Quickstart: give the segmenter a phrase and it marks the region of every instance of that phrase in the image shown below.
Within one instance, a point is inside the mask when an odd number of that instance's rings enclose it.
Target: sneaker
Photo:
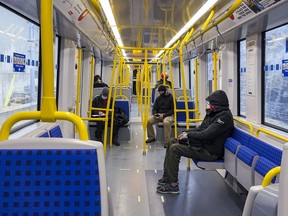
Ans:
[[[163,186],[167,184],[168,183],[166,179],[162,178],[158,180],[158,186]]]
[[[155,138],[148,138],[146,141],[146,143],[150,143],[156,141]]]
[[[179,189],[178,184],[174,187],[170,185],[172,184],[166,184],[166,185],[159,187],[157,187],[157,191],[158,193],[167,194],[179,194]]]

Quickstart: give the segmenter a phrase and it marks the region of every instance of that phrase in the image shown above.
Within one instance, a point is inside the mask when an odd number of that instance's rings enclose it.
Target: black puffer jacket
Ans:
[[[227,138],[231,136],[234,125],[232,113],[229,109],[229,104],[227,96],[225,92],[221,90],[217,90],[210,95],[206,99],[210,104],[214,106],[214,110],[212,111],[209,109],[206,110],[206,115],[201,125],[195,129],[190,130],[188,133],[189,142],[191,145],[200,146],[208,150],[212,154],[217,155],[220,160],[224,155],[224,144]]]
[[[171,93],[167,91],[162,95],[159,95],[156,99],[153,107],[152,112],[153,115],[157,113],[164,113],[164,118],[168,116],[172,116],[174,113],[174,106],[173,97]]]

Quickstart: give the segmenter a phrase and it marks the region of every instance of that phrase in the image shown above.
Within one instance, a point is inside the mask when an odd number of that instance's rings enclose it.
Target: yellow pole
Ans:
[[[277,167],[275,167],[268,172],[265,176],[262,183],[262,187],[265,187],[269,185],[274,177],[280,173],[281,169],[281,167],[279,166]]]
[[[199,65],[198,60],[199,62],[198,57],[195,59],[194,66],[195,71],[194,84],[194,95],[195,93],[194,97],[195,111],[196,109],[195,115],[195,119],[198,119],[199,117],[199,98],[198,81]]]
[[[77,86],[76,104],[76,115],[80,116],[80,101],[81,85],[81,78],[82,62],[82,49],[80,48],[78,48],[78,65]]]
[[[53,53],[53,0],[48,0],[44,1],[42,0],[41,3],[40,23],[43,28],[41,28],[41,41],[42,39],[41,46],[42,54],[41,56],[42,72],[43,94],[41,108],[41,121],[55,121],[54,113],[57,109],[56,108],[56,100],[54,94],[54,71],[53,64],[54,66]]]
[[[148,50],[145,50],[145,58],[144,67],[145,81],[144,98],[144,115],[142,119],[143,119],[142,123],[143,129],[143,155],[146,155],[146,136],[147,130],[148,114],[149,110],[147,109],[148,103],[148,87],[150,87],[146,84],[148,84],[148,64],[147,60],[148,54]]]
[[[93,97],[93,93],[94,77],[94,71],[95,61],[94,56],[91,56],[91,66],[90,75],[91,73],[90,77],[91,75],[90,80],[90,93],[89,108],[88,117],[91,118],[92,110],[91,112]]]

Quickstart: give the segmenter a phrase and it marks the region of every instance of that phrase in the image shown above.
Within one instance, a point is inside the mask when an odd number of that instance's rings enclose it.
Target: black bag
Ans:
[[[128,118],[123,109],[116,107],[114,111],[114,117],[115,125],[119,127],[123,126],[129,122]]]

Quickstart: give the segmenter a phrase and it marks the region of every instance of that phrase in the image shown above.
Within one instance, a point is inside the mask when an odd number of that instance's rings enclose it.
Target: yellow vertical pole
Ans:
[[[146,155],[146,136],[147,130],[148,114],[149,110],[147,109],[148,105],[148,87],[149,89],[148,82],[148,63],[147,59],[148,55],[148,51],[149,50],[145,49],[145,57],[144,66],[145,82],[144,99],[144,112],[142,120],[143,132],[143,155]]]
[[[94,72],[95,62],[94,56],[91,56],[91,60],[90,62],[91,66],[90,71],[90,95],[89,106],[89,110],[88,117],[91,118],[91,114],[92,114],[91,110],[92,106],[93,94],[94,76]]]
[[[213,91],[217,90],[218,88],[218,83],[217,85],[218,80],[217,75],[218,74],[217,71],[217,67],[218,55],[216,51],[214,51],[212,55],[213,61],[213,79],[214,77],[213,82]]]
[[[53,64],[54,66],[53,59],[53,0],[42,0],[40,5],[41,9],[40,18],[42,28],[41,29],[41,40],[46,42],[41,44],[41,50],[45,50],[45,52],[42,52],[41,62],[42,66],[42,72],[43,94],[41,108],[41,121],[55,121],[54,112],[57,110],[56,105],[56,99],[54,95],[54,73]]]
[[[163,56],[162,62],[163,68],[163,72],[162,70],[163,76],[163,85],[166,85],[166,59],[168,52],[165,52]]]
[[[78,69],[77,84],[77,88],[76,105],[76,115],[80,116],[80,101],[81,85],[81,79],[82,63],[82,49],[80,48],[78,48]]]
[[[14,84],[16,76],[14,73],[9,89],[9,90],[6,97],[4,104],[4,107],[7,107],[9,102],[14,89]]]

